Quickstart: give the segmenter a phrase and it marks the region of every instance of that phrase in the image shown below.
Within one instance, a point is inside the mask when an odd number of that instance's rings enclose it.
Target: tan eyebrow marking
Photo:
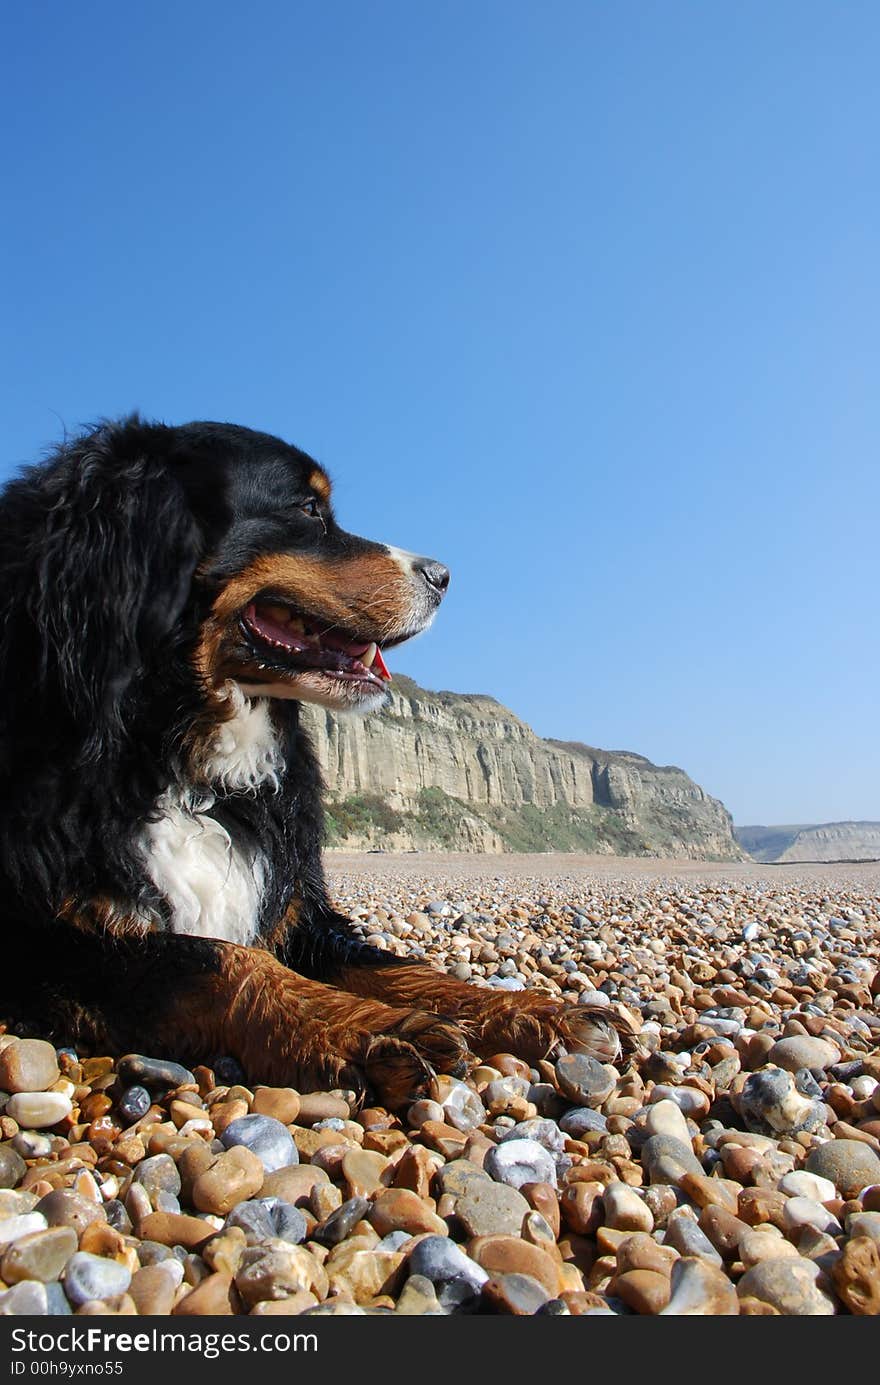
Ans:
[[[321,469],[316,467],[309,476],[308,481],[308,485],[318,496],[321,501],[325,503],[329,501],[331,490],[331,484],[328,477]]]

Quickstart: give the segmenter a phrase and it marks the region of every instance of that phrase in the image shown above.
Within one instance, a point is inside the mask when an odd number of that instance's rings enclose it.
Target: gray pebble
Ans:
[[[658,1134],[652,1136],[644,1143],[641,1153],[643,1167],[648,1173],[651,1184],[665,1183],[677,1185],[685,1173],[703,1175],[703,1168],[690,1147],[681,1140],[669,1135]]]
[[[331,1247],[345,1240],[355,1225],[365,1217],[371,1205],[366,1198],[356,1196],[349,1199],[331,1213],[326,1219],[312,1234],[312,1238],[320,1244]]]
[[[195,1083],[194,1075],[180,1064],[168,1060],[151,1058],[136,1054],[129,1054],[121,1058],[116,1065],[116,1071],[121,1084],[125,1086],[136,1084],[151,1089],[168,1089]]]
[[[518,1189],[526,1182],[545,1182],[557,1187],[556,1160],[544,1147],[531,1139],[513,1139],[496,1146],[487,1152],[483,1167],[489,1176],[499,1182]]]
[[[558,1123],[561,1130],[573,1138],[580,1139],[587,1131],[597,1131],[602,1132],[607,1129],[607,1118],[598,1111],[585,1107],[575,1107],[568,1111],[560,1118]]]
[[[564,1152],[565,1136],[555,1121],[538,1117],[519,1122],[501,1138],[503,1143],[513,1139],[526,1139],[535,1141],[554,1154]]]
[[[739,1097],[739,1109],[748,1130],[773,1136],[795,1133],[801,1130],[814,1131],[824,1124],[825,1112],[822,1104],[798,1092],[793,1076],[780,1068],[765,1068],[751,1073],[744,1084]]]
[[[131,1281],[130,1271],[124,1266],[114,1261],[86,1252],[79,1251],[68,1261],[63,1278],[66,1295],[72,1304],[77,1307],[90,1300],[106,1300],[126,1291]]]
[[[766,1060],[778,1067],[793,1073],[802,1068],[823,1070],[838,1062],[841,1056],[839,1049],[825,1040],[807,1035],[798,1035],[780,1039],[773,1045]]]
[[[226,1149],[239,1145],[249,1148],[260,1158],[267,1173],[299,1163],[298,1151],[293,1139],[285,1125],[273,1117],[256,1114],[239,1117],[226,1126],[219,1138]]]
[[[569,1054],[559,1059],[556,1064],[556,1075],[562,1092],[569,1100],[582,1106],[597,1107],[614,1091],[616,1076],[613,1071],[594,1059],[582,1054]]]
[[[410,1275],[422,1275],[433,1283],[441,1306],[448,1308],[458,1308],[471,1304],[476,1300],[489,1277],[485,1270],[472,1260],[456,1245],[447,1238],[439,1236],[427,1236],[415,1246],[408,1261]]]
[[[677,1211],[669,1215],[663,1243],[671,1246],[685,1256],[696,1256],[720,1267],[723,1263],[722,1257],[693,1219],[683,1211]]]
[[[237,1226],[244,1230],[249,1242],[276,1239],[284,1240],[292,1244],[299,1244],[306,1238],[307,1222],[302,1212],[292,1204],[277,1197],[267,1197],[243,1201],[233,1208],[226,1220],[227,1226]]]
[[[404,1230],[396,1230],[389,1233],[379,1241],[376,1247],[376,1251],[384,1251],[395,1252],[403,1247],[408,1241],[412,1239],[412,1233]]]

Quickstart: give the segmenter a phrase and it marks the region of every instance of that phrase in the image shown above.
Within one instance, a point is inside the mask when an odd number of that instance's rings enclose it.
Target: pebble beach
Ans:
[[[466,1082],[438,1073],[429,1095],[401,1113],[356,1103],[351,1092],[254,1086],[230,1055],[206,1055],[206,1065],[186,1070],[173,1053],[109,1054],[54,1047],[45,1037],[0,1021],[0,1315],[704,1315],[879,1315],[880,1307],[880,864],[771,867],[560,856],[329,855],[326,864],[334,900],[376,947],[431,962],[473,985],[510,990],[540,987],[572,1005],[588,999],[629,1022],[634,1041],[602,1060],[577,1054],[552,1054],[532,1068],[516,1053],[483,1054]]]

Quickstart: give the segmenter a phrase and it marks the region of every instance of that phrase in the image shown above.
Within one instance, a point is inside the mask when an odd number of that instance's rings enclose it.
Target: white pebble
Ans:
[[[48,1225],[46,1218],[40,1213],[32,1212],[21,1215],[8,1217],[0,1219],[0,1244],[9,1244],[26,1235],[46,1229]]]

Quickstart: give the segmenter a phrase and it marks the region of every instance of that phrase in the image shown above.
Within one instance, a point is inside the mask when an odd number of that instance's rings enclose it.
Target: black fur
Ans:
[[[319,524],[300,510],[315,464],[307,455],[270,436],[218,423],[168,427],[131,419],[102,426],[60,446],[49,459],[10,482],[0,501],[0,916],[3,928],[2,1014],[37,1018],[60,1036],[90,1033],[136,1046],[157,996],[217,963],[211,942],[170,936],[170,908],[150,879],[136,839],[164,790],[184,773],[187,739],[211,711],[192,656],[215,596],[249,561],[280,552],[359,557],[385,549],[339,530],[326,504]],[[308,976],[327,980],[352,961],[383,963],[383,955],[361,944],[328,901],[321,861],[321,780],[294,701],[274,700],[272,714],[284,747],[280,787],[221,793],[211,811],[238,844],[248,844],[269,862],[259,925],[279,959]],[[92,902],[110,899],[124,918],[147,913],[155,925],[145,938],[88,913]],[[297,925],[278,935],[277,926],[293,900],[297,902]]]

